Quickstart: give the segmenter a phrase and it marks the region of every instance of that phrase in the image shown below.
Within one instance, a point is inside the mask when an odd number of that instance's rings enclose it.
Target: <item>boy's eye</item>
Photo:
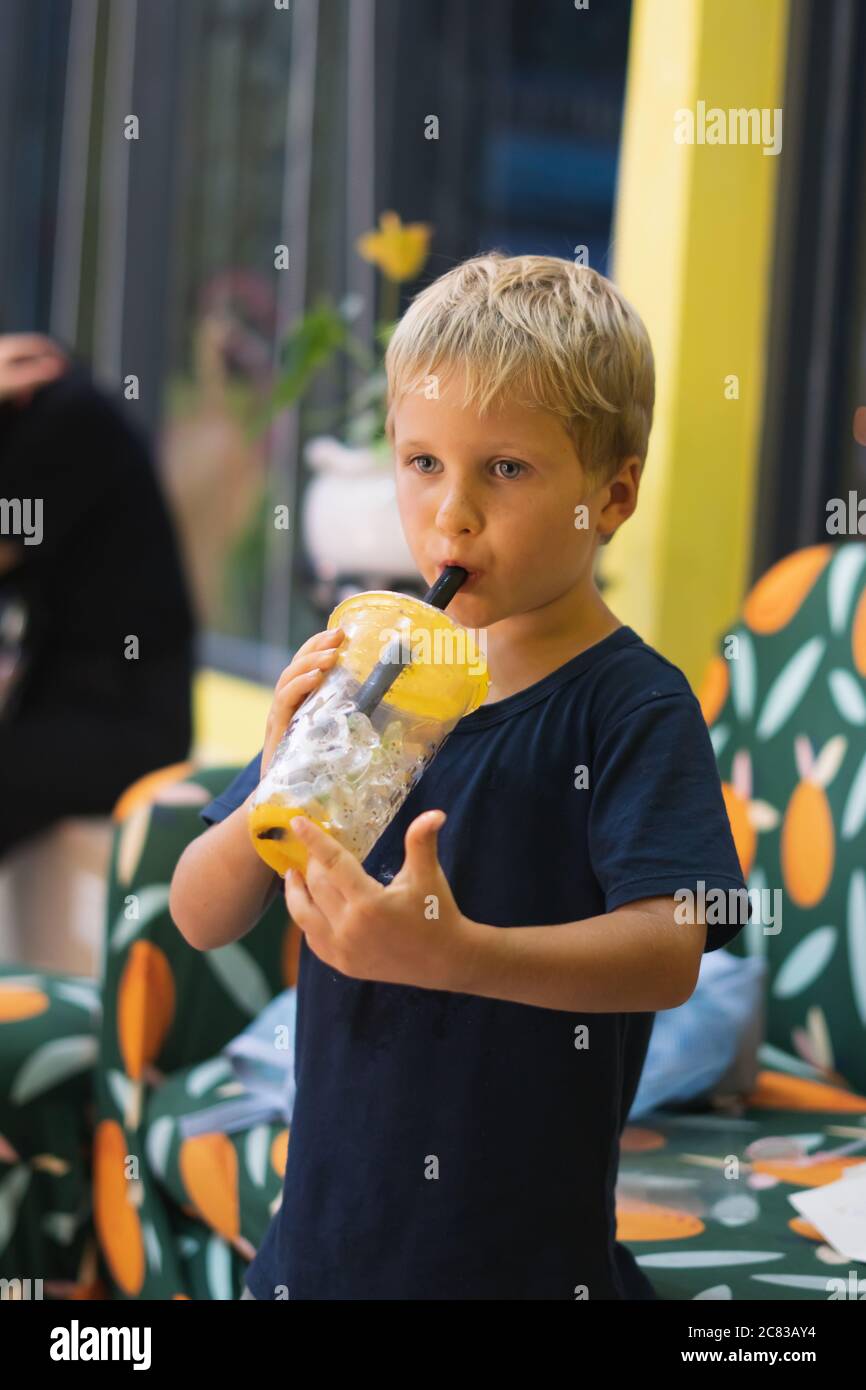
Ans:
[[[498,467],[505,464],[505,467],[518,470],[518,473],[514,473],[507,475],[500,474],[500,476],[505,476],[509,479],[519,476],[519,472],[524,471],[524,466],[516,461],[504,459],[496,462],[493,467]]]
[[[500,475],[506,480],[510,480],[518,476],[520,472],[525,471],[524,465],[513,460],[497,460],[493,467],[497,468],[503,465],[507,468],[519,470],[515,473]],[[428,461],[434,464],[438,462],[429,455],[415,456],[407,462],[412,466]],[[423,475],[428,475],[435,470],[421,467],[415,469]]]

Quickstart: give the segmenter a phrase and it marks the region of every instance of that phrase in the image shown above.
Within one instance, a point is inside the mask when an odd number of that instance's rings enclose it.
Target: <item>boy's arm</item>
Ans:
[[[258,856],[250,838],[248,823],[251,799],[293,716],[336,661],[346,632],[339,628],[316,633],[303,644],[278,679],[267,721],[262,750],[202,815],[206,821],[212,808],[220,817],[182,852],[172,878],[169,905],[173,920],[189,944],[202,951],[218,948],[239,939],[252,929],[284,886],[281,877]],[[243,801],[226,814],[227,809],[248,785],[253,786]]]
[[[696,985],[706,940],[706,923],[682,923],[675,920],[676,900],[670,895],[638,900],[602,915],[560,925],[499,928],[463,919],[465,949],[452,990],[571,1012],[654,1012],[676,1007],[687,1001]]]
[[[283,886],[280,876],[265,864],[252,846],[247,823],[252,792],[240,806],[191,842],[181,855],[172,878],[169,905],[171,916],[183,936],[194,948],[204,951],[221,947],[247,934],[257,923]]]
[[[437,854],[436,835],[444,822],[442,809],[422,812],[406,829],[404,864],[385,888],[337,841],[304,816],[292,819],[291,826],[310,853],[306,874],[288,873],[285,887],[287,907],[311,949],[324,962],[349,977],[471,994],[568,1012],[657,1012],[681,1006],[694,991],[704,950],[718,948],[739,930],[734,920],[708,926],[704,897],[707,881],[698,878],[699,892],[684,914],[681,887],[630,899],[627,885],[614,885],[607,896],[624,895],[628,901],[614,903],[608,912],[562,924],[523,927],[483,924],[460,911]],[[710,893],[730,882],[739,908],[746,885],[731,874],[708,873]],[[676,884],[674,874],[662,876]]]

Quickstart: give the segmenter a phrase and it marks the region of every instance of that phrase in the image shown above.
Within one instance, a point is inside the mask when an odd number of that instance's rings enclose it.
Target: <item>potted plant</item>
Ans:
[[[314,475],[304,493],[301,534],[317,580],[313,599],[325,609],[357,590],[417,582],[416,568],[404,539],[397,509],[390,446],[384,432],[386,387],[383,357],[399,311],[400,286],[418,277],[428,258],[431,227],[422,223],[404,225],[396,212],[382,212],[378,228],[359,237],[356,246],[360,255],[380,271],[379,305],[372,346],[359,338],[353,327],[364,305],[360,297],[352,294],[336,305],[324,296],[295,325],[280,345],[278,370],[269,397],[256,423],[258,428],[303,397],[313,380],[342,354],[362,369],[363,377],[342,407],[313,416],[333,427],[339,420],[342,434],[318,433],[307,441],[303,458]]]

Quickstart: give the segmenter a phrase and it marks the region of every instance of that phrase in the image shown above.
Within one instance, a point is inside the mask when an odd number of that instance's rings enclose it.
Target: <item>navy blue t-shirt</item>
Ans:
[[[297,994],[296,1091],[282,1201],[246,1277],[258,1299],[575,1299],[584,1285],[589,1299],[654,1298],[654,1291],[625,1246],[615,1241],[615,1195],[620,1137],[645,1059],[654,1013],[576,1013],[472,995],[350,979],[319,960],[302,936]],[[401,869],[407,825],[424,810],[442,808],[449,815],[438,836],[440,862],[460,910],[473,920],[498,927],[562,924],[608,913],[632,901],[685,888],[745,889],[710,740],[698,701],[681,671],[625,624],[533,685],[463,717],[363,863],[366,871],[384,884]],[[240,806],[259,780],[260,754],[201,814],[209,825]],[[741,928],[737,922],[708,926],[706,951],[726,945]]]

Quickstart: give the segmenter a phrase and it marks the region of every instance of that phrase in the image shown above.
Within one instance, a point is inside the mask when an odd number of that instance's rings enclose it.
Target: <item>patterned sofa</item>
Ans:
[[[749,886],[783,892],[782,930],[752,921],[731,949],[764,955],[768,968],[767,1028],[757,1083],[750,1095],[721,1103],[671,1107],[625,1128],[617,1200],[618,1230],[664,1299],[812,1299],[828,1297],[828,1280],[847,1280],[854,1267],[866,1293],[866,1268],[835,1254],[788,1200],[791,1193],[835,1180],[866,1154],[866,547],[856,542],[807,548],[782,560],[750,591],[740,619],[722,639],[699,693],[714,745],[734,836]],[[188,948],[168,915],[169,882],[182,848],[204,829],[198,812],[238,771],[185,764],[164,770],[132,786],[116,807],[101,992],[90,980],[8,968],[0,974],[0,1279],[42,1279],[46,1298],[237,1299],[244,1271],[280,1199],[289,1133],[285,1123],[260,1123],[229,1133],[183,1134],[181,1122],[243,1090],[221,1049],[296,979],[299,939],[280,899],[244,941],[205,955]],[[860,1138],[864,1147],[836,1155]]]
[[[233,1088],[229,1063],[217,1054],[275,996],[296,983],[299,933],[278,900],[248,937],[217,952],[201,953],[189,947],[168,915],[169,881],[184,845],[204,829],[198,812],[237,772],[233,767],[202,769],[188,762],[143,779],[128,790],[115,809],[101,993],[91,980],[5,968],[0,981],[0,1279],[42,1279],[44,1297],[229,1299],[240,1297],[243,1271],[262,1237],[281,1191],[288,1137],[286,1125],[257,1125],[232,1143],[225,1135],[205,1134],[183,1140],[175,1118],[212,1105]]]
[[[788,1200],[791,1193],[838,1180],[849,1166],[866,1161],[866,581],[866,543],[853,542],[805,548],[781,560],[755,585],[709,666],[698,694],[712,738],[735,842],[749,888],[781,893],[782,923],[772,923],[774,898],[768,896],[762,922],[749,922],[729,949],[739,954],[761,954],[767,962],[766,1036],[756,1090],[722,1112],[693,1109],[644,1117],[624,1133],[617,1199],[618,1232],[664,1299],[827,1299],[829,1282],[856,1272],[861,1297],[866,1293],[866,1265],[839,1257]],[[862,1147],[835,1155],[860,1139]]]

